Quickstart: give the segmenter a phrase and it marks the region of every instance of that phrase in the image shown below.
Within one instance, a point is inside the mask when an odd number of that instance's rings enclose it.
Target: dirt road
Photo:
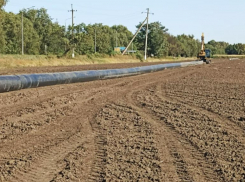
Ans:
[[[226,61],[219,60],[209,65],[175,69],[131,77],[91,82],[30,89],[0,94],[0,181],[22,182],[29,181],[51,182],[66,181],[195,181],[244,181],[245,177],[245,88],[245,60]]]

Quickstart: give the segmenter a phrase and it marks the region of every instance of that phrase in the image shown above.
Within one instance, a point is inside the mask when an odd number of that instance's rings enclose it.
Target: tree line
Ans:
[[[134,35],[125,26],[121,25],[108,26],[100,23],[92,24],[87,25],[83,23],[74,26],[72,35],[72,26],[65,27],[58,24],[58,22],[52,21],[52,19],[45,8],[37,9],[23,10],[16,14],[9,12],[5,12],[2,8],[7,2],[3,0],[0,0],[0,54],[20,54],[22,50],[22,12],[23,14],[24,40],[24,48],[25,54],[44,54],[63,55],[66,53],[75,45],[75,50],[77,54],[84,55],[92,54],[95,52],[103,54],[117,54],[114,51],[114,47],[126,47]],[[167,28],[159,22],[154,22],[149,24],[148,44],[147,54],[148,56],[161,57],[171,56],[178,57],[195,57],[200,50],[200,39],[195,39],[193,35],[185,35],[185,34],[174,36],[169,33]],[[217,42],[213,40],[206,43],[206,48],[210,49],[213,54],[245,54],[245,44],[231,44],[224,42]],[[130,49],[137,50],[138,54],[143,54],[145,45],[146,25],[144,25],[134,41]],[[139,23],[136,28],[140,27],[141,23]]]

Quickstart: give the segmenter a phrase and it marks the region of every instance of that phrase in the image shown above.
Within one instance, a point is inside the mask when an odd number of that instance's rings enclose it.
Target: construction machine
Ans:
[[[208,64],[212,61],[211,60],[207,60],[207,58],[210,58],[211,52],[209,49],[205,49],[204,40],[204,33],[202,33],[201,40],[202,40],[201,45],[201,51],[198,53],[197,58],[201,61],[206,62],[206,64]]]

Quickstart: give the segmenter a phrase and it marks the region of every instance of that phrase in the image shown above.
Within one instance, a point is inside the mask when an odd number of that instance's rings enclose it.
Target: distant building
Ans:
[[[117,52],[121,52],[121,53],[127,48],[125,47],[114,47],[114,51]],[[135,50],[127,50],[126,53],[134,53],[137,51]]]

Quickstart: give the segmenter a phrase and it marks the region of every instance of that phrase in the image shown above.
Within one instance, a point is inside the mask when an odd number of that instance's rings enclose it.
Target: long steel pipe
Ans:
[[[194,61],[192,62],[176,63],[172,63],[155,65],[138,67],[121,69],[96,70],[86,71],[64,72],[51,73],[35,74],[13,75],[8,75],[0,76],[0,93],[12,91],[29,88],[33,88],[45,86],[74,83],[91,81],[103,79],[117,78],[119,77],[130,76],[147,73],[158,71],[171,68],[191,66],[203,64],[203,61]]]

